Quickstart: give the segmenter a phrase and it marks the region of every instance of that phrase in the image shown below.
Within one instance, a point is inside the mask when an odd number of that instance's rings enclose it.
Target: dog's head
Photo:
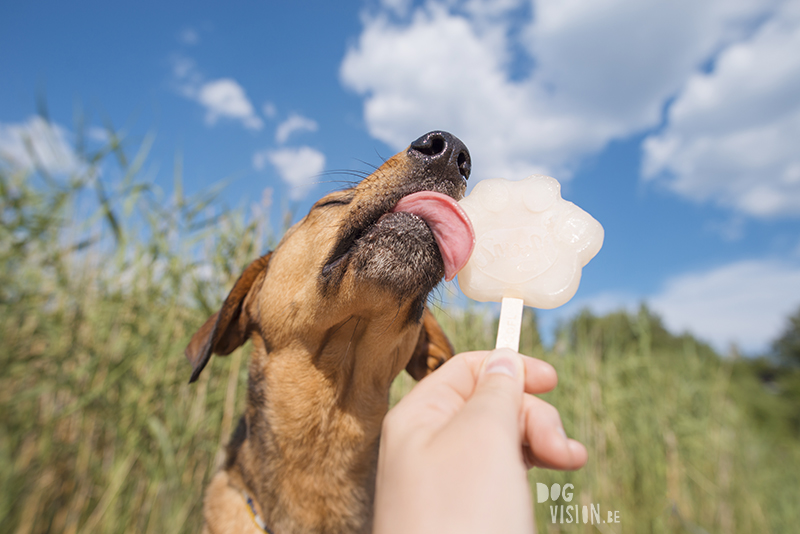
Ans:
[[[372,325],[386,334],[386,349],[409,353],[406,368],[418,380],[453,354],[452,348],[425,304],[428,295],[444,276],[450,280],[468,259],[475,238],[468,219],[456,202],[463,196],[471,166],[470,153],[459,139],[445,132],[431,132],[414,141],[408,149],[395,155],[355,187],[328,194],[313,206],[307,216],[289,230],[274,251],[251,263],[236,282],[222,307],[194,336],[185,352],[193,367],[192,382],[197,378],[212,353],[226,355],[245,342],[252,333],[259,335],[267,352],[293,346],[319,352],[335,331],[351,321]]]

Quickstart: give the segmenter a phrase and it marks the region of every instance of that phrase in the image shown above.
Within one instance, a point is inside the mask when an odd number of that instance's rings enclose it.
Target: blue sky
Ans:
[[[58,172],[77,164],[70,151],[76,106],[86,115],[87,133],[100,139],[106,122],[127,130],[134,143],[152,131],[157,135],[146,171],[169,193],[175,153],[183,154],[185,189],[198,192],[227,177],[233,178],[223,197],[228,205],[245,207],[269,194],[275,214],[290,206],[300,216],[314,200],[351,177],[330,171],[370,169],[430,129],[445,129],[460,137],[472,151],[473,181],[500,176],[516,180],[538,171],[560,180],[564,197],[584,208],[606,227],[605,247],[585,269],[580,290],[567,306],[540,314],[546,330],[585,305],[601,313],[647,302],[676,333],[687,329],[725,352],[732,342],[750,354],[766,349],[800,301],[800,1],[728,0],[653,2],[638,0],[565,1],[561,0],[386,0],[368,2],[183,2],[4,2],[0,11],[0,150],[22,167],[28,164],[20,139],[46,140],[43,157]],[[37,93],[45,95],[53,127],[44,126],[35,119]]]

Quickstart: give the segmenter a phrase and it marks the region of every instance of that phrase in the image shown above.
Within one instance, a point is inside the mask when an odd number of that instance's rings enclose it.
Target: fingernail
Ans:
[[[519,356],[509,349],[498,349],[491,352],[485,361],[484,366],[484,374],[495,374],[493,373],[504,374],[513,378],[517,378],[519,371]]]
[[[558,431],[559,433],[565,440],[568,439],[564,429],[562,428],[564,427],[558,427]]]

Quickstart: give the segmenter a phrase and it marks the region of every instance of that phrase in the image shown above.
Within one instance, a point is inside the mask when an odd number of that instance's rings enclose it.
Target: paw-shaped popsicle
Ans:
[[[489,179],[479,182],[470,194],[459,202],[471,221],[475,232],[475,247],[465,267],[458,274],[460,287],[467,296],[477,301],[501,301],[505,296],[522,299],[525,305],[543,309],[555,308],[567,302],[575,293],[580,282],[581,270],[596,254],[602,246],[604,235],[603,227],[585,211],[561,197],[560,184],[553,178],[541,175],[533,175],[521,181],[514,182],[502,179]]]

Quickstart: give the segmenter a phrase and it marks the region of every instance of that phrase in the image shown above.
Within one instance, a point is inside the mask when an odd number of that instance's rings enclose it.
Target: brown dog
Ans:
[[[228,445],[225,467],[212,479],[203,502],[206,533],[320,533],[367,532],[371,530],[374,484],[382,420],[388,408],[388,391],[393,380],[404,367],[419,380],[453,355],[452,346],[425,305],[428,295],[445,274],[450,279],[470,255],[472,228],[455,201],[463,196],[470,169],[470,156],[462,142],[446,132],[431,132],[415,141],[355,187],[327,195],[313,206],[308,215],[289,230],[275,250],[249,264],[218,311],[194,335],[185,353],[193,366],[192,381],[196,379],[213,353],[225,356],[251,338],[254,347],[250,361],[246,410]]]

